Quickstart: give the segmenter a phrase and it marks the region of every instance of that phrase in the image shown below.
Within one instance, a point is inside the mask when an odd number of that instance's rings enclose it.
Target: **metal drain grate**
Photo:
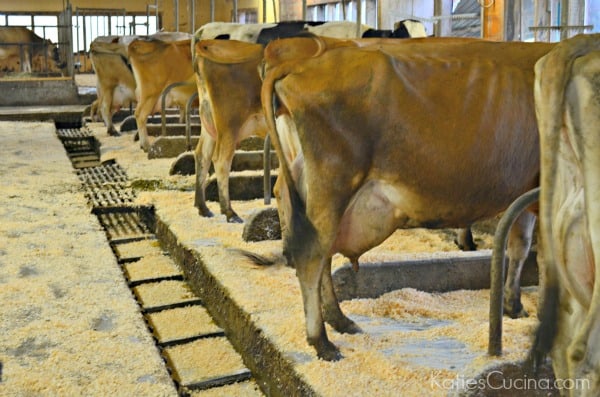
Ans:
[[[86,191],[85,195],[88,200],[95,208],[118,207],[133,205],[135,198],[135,194],[133,190],[128,187],[128,179],[125,171],[117,164],[113,161],[111,161],[95,167],[80,168],[77,172],[78,177],[83,183]]]
[[[187,288],[182,272],[168,255],[163,253],[153,231],[154,219],[153,209],[149,207],[135,206],[135,191],[130,187],[126,171],[113,160],[100,163],[99,144],[89,129],[65,128],[57,131],[82,184],[88,201],[93,207],[92,211],[97,217],[105,232],[133,295],[139,305],[149,330],[152,335],[181,397],[189,396],[194,392],[211,389],[238,382],[246,382],[252,378],[252,373],[245,367],[228,368],[219,375],[206,376],[205,367],[199,362],[194,369],[183,363],[181,349],[198,349],[197,344],[204,340],[210,343],[229,343],[223,329],[212,327],[207,332],[187,327],[190,308],[204,307],[200,299],[183,290]],[[173,325],[183,335],[166,336],[160,331],[166,326],[151,316],[174,315],[181,310],[186,311],[182,321],[168,322],[169,326]],[[222,358],[206,356],[209,362]],[[204,321],[213,324],[209,315]],[[237,354],[231,345],[230,354]],[[165,260],[171,264],[165,266]]]
[[[83,183],[101,186],[108,184],[112,185],[119,184],[125,185],[128,180],[128,176],[123,168],[113,160],[110,160],[102,163],[101,166],[93,167],[77,170],[77,175]]]
[[[96,166],[99,162],[100,152],[100,144],[95,138],[90,130],[86,128],[61,128],[56,131],[57,135],[63,144],[73,165],[76,169],[84,167]]]
[[[94,210],[101,224],[104,228],[110,241],[113,242],[133,241],[137,240],[148,239],[154,236],[153,232],[149,228],[146,223],[141,218],[137,208],[131,207],[129,208],[111,209],[111,211]]]

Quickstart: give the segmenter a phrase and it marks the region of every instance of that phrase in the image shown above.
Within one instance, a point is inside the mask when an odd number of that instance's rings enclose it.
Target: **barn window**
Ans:
[[[258,9],[256,8],[241,8],[243,9],[238,9],[238,14],[237,21],[240,23],[258,23]]]
[[[586,0],[585,21],[585,25],[593,25],[593,28],[587,33],[600,33],[600,0]]]
[[[307,19],[314,21],[355,21],[357,13],[357,0],[347,1],[316,1],[313,3],[319,3],[307,7]],[[377,21],[376,0],[360,0],[362,8],[361,19],[361,23],[366,24],[372,27],[378,27]]]
[[[107,9],[103,10],[95,9],[76,9],[72,17],[73,31],[73,48],[74,52],[87,51],[91,42],[98,36],[102,36],[115,35],[119,36],[126,35],[147,35],[155,33],[158,29],[157,26],[157,17],[153,15],[139,15],[127,14],[124,9],[120,10],[116,9]]]

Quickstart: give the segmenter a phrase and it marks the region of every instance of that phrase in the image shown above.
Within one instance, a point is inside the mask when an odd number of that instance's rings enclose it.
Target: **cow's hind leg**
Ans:
[[[120,135],[116,130],[112,121],[112,104],[113,100],[111,95],[102,96],[101,105],[100,111],[105,124],[107,128],[107,134],[110,136],[118,136]]]
[[[337,299],[333,286],[331,271],[331,257],[323,270],[321,284],[321,294],[324,320],[332,326],[337,331],[341,333],[346,333],[353,334],[362,332],[359,326],[342,312]]]
[[[504,304],[504,313],[513,318],[527,317],[528,313],[524,309],[522,305],[520,283],[522,269],[530,249],[535,222],[535,216],[528,211],[524,211],[516,220],[510,231],[508,238],[508,242],[507,255],[509,259],[509,263],[505,285]]]
[[[206,205],[205,192],[212,155],[215,147],[215,142],[208,134],[204,133],[200,137],[194,152],[195,166],[195,176],[196,180],[195,187],[195,194],[194,205],[198,210],[200,215],[206,217],[213,217],[214,215]]]
[[[306,322],[307,342],[315,348],[319,358],[329,361],[337,361],[342,357],[337,347],[332,343],[328,339],[323,320],[321,305],[320,293],[322,276],[323,269],[326,265],[314,256],[309,262],[302,261],[298,261],[296,269],[300,283],[304,305],[304,309]]]
[[[151,114],[153,109],[156,102],[157,97],[153,96],[138,104],[136,108],[135,115],[136,122],[138,129],[138,133],[140,142],[140,146],[144,151],[148,151],[150,147],[150,144],[147,131],[147,117]]]
[[[301,290],[303,301],[307,338],[307,342],[315,348],[319,358],[330,361],[336,361],[342,357],[337,347],[329,341],[324,324],[321,303],[321,285],[324,271],[332,257],[324,254],[317,231],[312,223],[307,217],[305,208],[293,186],[289,190],[293,210],[291,216],[289,233],[284,244],[295,267]]]
[[[213,162],[217,179],[221,213],[225,215],[228,222],[235,223],[242,223],[243,221],[232,208],[229,192],[229,176],[234,154],[235,154],[235,142],[231,142],[221,139],[217,144],[216,150],[213,156]],[[228,136],[227,134],[223,134],[223,136]]]

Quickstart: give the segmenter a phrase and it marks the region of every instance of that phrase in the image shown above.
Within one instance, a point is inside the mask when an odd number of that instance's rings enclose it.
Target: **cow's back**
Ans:
[[[38,43],[43,41],[43,39],[35,34],[34,32],[24,27],[20,27],[18,26],[14,27],[8,26],[0,26],[0,43],[29,43],[33,42]]]

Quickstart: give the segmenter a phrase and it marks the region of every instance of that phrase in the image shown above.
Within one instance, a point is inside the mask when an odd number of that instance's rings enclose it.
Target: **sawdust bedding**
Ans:
[[[139,192],[137,204],[154,206],[160,219],[170,227],[181,243],[200,252],[209,271],[219,279],[235,301],[251,316],[252,320],[277,347],[296,364],[296,369],[321,396],[336,396],[341,391],[350,396],[375,395],[379,396],[414,395],[446,395],[448,390],[439,386],[439,380],[471,377],[500,362],[516,362],[522,360],[530,344],[530,337],[536,324],[536,291],[528,289],[523,292],[524,305],[532,317],[518,320],[504,319],[504,334],[505,353],[500,361],[487,356],[488,299],[489,291],[458,291],[442,294],[405,289],[389,293],[377,299],[342,301],[342,309],[366,331],[357,335],[340,335],[327,326],[329,337],[340,349],[345,358],[335,364],[317,360],[314,350],[306,344],[301,296],[294,270],[283,265],[260,268],[235,255],[229,248],[240,248],[264,255],[273,255],[281,253],[281,241],[245,242],[241,239],[243,225],[227,223],[222,214],[210,219],[200,217],[193,205],[193,177],[167,176],[172,159],[148,160],[128,134],[118,138],[104,138],[111,146],[103,144],[103,154],[117,159],[132,178],[160,179],[172,186],[171,190]],[[468,256],[476,254],[459,251],[454,243],[454,230],[435,230],[415,229],[397,231],[381,245],[361,256],[361,262],[370,262],[448,256]],[[421,357],[433,353],[423,346],[437,343],[455,345],[447,353],[467,356],[465,360],[455,365],[431,365],[437,358],[428,359]],[[489,251],[492,246],[493,223],[475,226],[475,239],[480,249]],[[245,220],[253,212],[266,207],[260,199],[233,203],[234,208]],[[331,266],[335,269],[347,263],[346,257],[335,255]],[[218,203],[208,202],[209,208],[219,215]],[[440,361],[452,361],[452,357],[443,357]]]
[[[137,306],[124,282],[123,275],[106,241],[106,237],[95,216],[91,214],[78,180],[51,123],[0,122],[3,158],[0,164],[0,300],[0,396],[24,396],[129,395],[176,396],[176,392]]]
[[[227,224],[224,217],[217,222],[196,216],[192,197],[187,193],[155,192],[141,195],[140,202],[154,204],[161,219],[170,225],[184,245],[197,249],[205,259],[207,269],[220,280],[236,302],[251,315],[252,319],[285,355],[297,363],[297,370],[321,396],[335,396],[343,389],[347,395],[398,395],[397,390],[402,390],[402,395],[445,395],[449,390],[437,388],[439,380],[473,376],[500,362],[487,356],[489,291],[457,291],[441,294],[405,289],[388,293],[377,299],[357,299],[342,302],[342,309],[366,331],[358,335],[341,335],[327,327],[332,342],[339,346],[345,358],[335,364],[316,359],[314,351],[306,344],[301,296],[294,270],[282,265],[266,268],[260,268],[232,255],[228,248],[241,248],[265,255],[272,255],[280,250],[280,241],[249,243],[241,241],[241,225]],[[537,323],[535,319],[537,294],[534,288],[523,291],[524,305],[532,317],[516,320],[504,319],[504,362],[516,362],[522,360],[531,342],[530,338]],[[429,238],[426,231],[418,231],[419,236],[413,252],[397,252],[394,259],[421,257],[431,254],[440,255],[432,241],[445,238],[435,233]],[[427,347],[428,342],[454,345],[442,359],[451,364],[444,367],[431,367],[431,361],[418,355],[439,354],[423,348],[423,353],[411,352],[410,347],[419,341]],[[392,257],[394,249],[399,246],[406,247],[406,231],[398,231],[384,244],[363,257],[363,261],[376,261]],[[262,200],[234,203],[236,209],[243,218],[262,206]],[[457,354],[456,345],[466,356],[466,361],[453,367],[451,354]],[[347,262],[343,257],[335,257],[335,268]],[[459,254],[451,248],[452,238],[447,237],[448,253]],[[218,211],[217,203],[208,203],[211,210]]]

